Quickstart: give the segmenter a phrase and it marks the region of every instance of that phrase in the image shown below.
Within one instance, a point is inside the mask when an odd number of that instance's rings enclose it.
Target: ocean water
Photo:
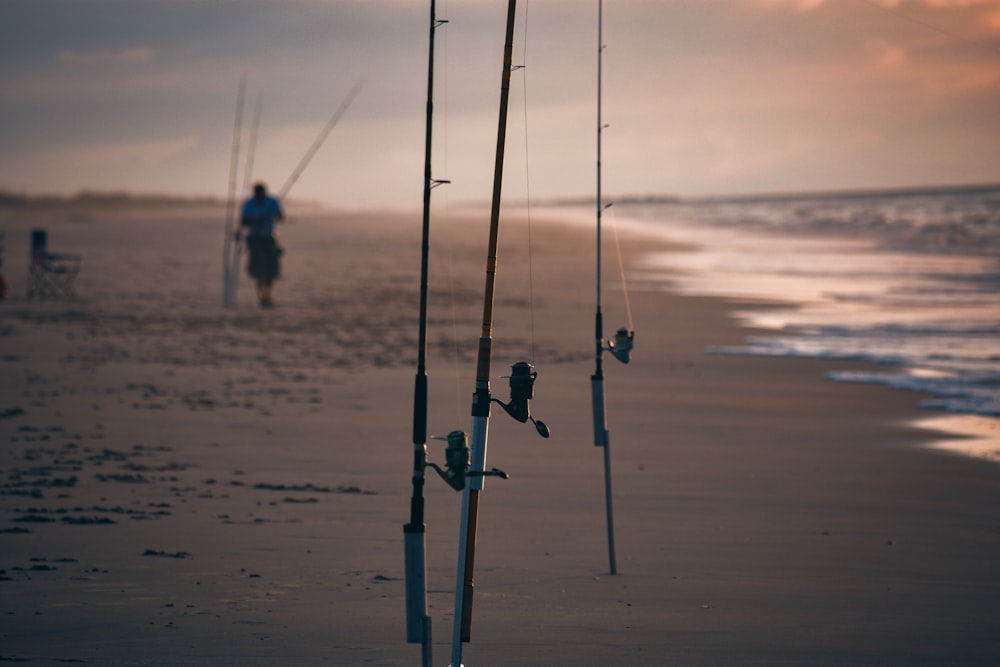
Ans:
[[[772,332],[753,337],[736,347],[708,346],[709,353],[842,359],[845,366],[828,377],[833,381],[882,384],[925,394],[922,405],[929,410],[928,426],[979,438],[962,442],[956,449],[1000,461],[1000,186],[896,191],[622,202],[614,204],[612,224],[637,225],[689,245],[693,251],[650,254],[630,270],[629,283],[669,283],[671,289],[690,294],[772,301],[776,306],[737,313],[748,324]],[[879,370],[852,368],[851,360],[876,361]],[[943,415],[966,417],[942,421]]]

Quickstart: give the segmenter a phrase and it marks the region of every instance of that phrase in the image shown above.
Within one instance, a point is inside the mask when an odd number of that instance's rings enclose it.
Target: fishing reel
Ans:
[[[630,359],[630,353],[634,346],[634,331],[630,331],[625,327],[620,327],[616,333],[613,339],[608,341],[608,345],[604,349],[610,351],[616,359],[625,364],[629,363]]]
[[[443,480],[456,491],[462,491],[465,487],[467,477],[477,477],[496,476],[505,479],[509,477],[507,473],[497,468],[493,468],[489,471],[469,471],[470,453],[467,434],[459,429],[449,433],[447,437],[433,436],[433,439],[447,441],[445,470],[431,461],[426,464],[436,470]]]
[[[537,376],[537,372],[533,370],[533,366],[526,362],[518,362],[513,365],[511,375],[505,377],[509,377],[510,391],[510,402],[506,404],[495,398],[490,399],[497,403],[512,417],[521,423],[525,423],[529,420],[533,423],[538,433],[544,438],[548,438],[550,434],[548,428],[543,422],[535,420],[530,413],[529,401],[533,396],[533,383]]]

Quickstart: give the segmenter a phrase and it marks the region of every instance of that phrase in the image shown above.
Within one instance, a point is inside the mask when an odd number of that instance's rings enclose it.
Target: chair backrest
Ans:
[[[31,231],[31,264],[38,266],[45,266],[47,263],[47,231],[43,229],[37,229]]]

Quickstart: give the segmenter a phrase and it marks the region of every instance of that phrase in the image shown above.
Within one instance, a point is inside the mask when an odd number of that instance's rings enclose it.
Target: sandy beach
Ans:
[[[403,524],[408,521],[419,264],[419,213],[302,211],[291,205],[282,238],[285,261],[273,311],[257,308],[245,274],[235,308],[221,308],[222,209],[189,207],[6,208],[0,211],[11,296],[0,308],[0,661],[36,665],[420,665],[420,646],[405,643]],[[927,447],[936,435],[911,423],[926,416],[915,393],[824,380],[834,362],[705,354],[707,345],[736,345],[753,333],[732,321],[730,301],[672,295],[664,286],[645,284],[630,291],[637,338],[632,364],[605,361],[612,459],[618,575],[608,575],[602,452],[592,444],[589,377],[593,370],[593,239],[585,229],[545,219],[526,223],[512,213],[501,229],[494,335],[493,395],[504,398],[511,363],[530,360],[538,372],[532,411],[553,430],[549,441],[494,409],[487,462],[508,472],[510,480],[489,480],[482,495],[472,639],[463,652],[465,666],[994,665],[1000,661],[1000,465]],[[468,429],[482,300],[488,212],[436,212],[432,230],[429,353],[431,434]],[[427,477],[427,559],[435,664],[449,664],[460,496],[435,477]],[[46,227],[51,249],[83,255],[75,302],[25,300],[29,233]],[[605,296],[605,333],[625,323],[619,287],[611,280]],[[661,240],[632,235],[622,238],[626,265]],[[443,465],[444,443],[433,441],[429,458]]]

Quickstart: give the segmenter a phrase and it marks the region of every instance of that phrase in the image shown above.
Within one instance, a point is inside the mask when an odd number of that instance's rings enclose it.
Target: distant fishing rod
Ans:
[[[226,292],[224,296],[224,305],[228,307],[234,304],[238,293],[239,271],[243,246],[240,225],[236,224],[237,230],[229,234],[231,241],[227,255],[228,267],[226,271],[228,278],[228,284],[224,279],[224,284]],[[251,125],[243,185],[244,191],[249,191],[252,177],[255,151],[262,104],[260,96],[258,96]]]
[[[235,238],[234,227],[236,188],[240,142],[246,83],[246,77],[245,72],[239,79],[236,109],[231,151],[228,194],[224,230],[222,298],[224,307],[232,306],[235,296],[235,289],[234,285],[236,269],[232,266],[233,245],[239,245]]]
[[[604,447],[604,469],[608,549],[611,575],[617,573],[614,536],[611,484],[610,438],[607,426],[606,405],[604,390],[603,351],[609,351],[622,363],[628,363],[634,342],[634,332],[630,328],[620,327],[612,341],[605,341],[603,332],[602,297],[602,245],[601,236],[602,214],[606,208],[602,199],[602,165],[601,161],[603,124],[602,110],[603,30],[603,0],[598,0],[598,62],[597,85],[597,175],[596,194],[597,246],[595,335],[596,345],[595,372],[591,377],[594,435],[594,446]]]
[[[452,487],[463,490],[452,647],[451,667],[462,667],[462,643],[470,641],[479,500],[486,476],[508,477],[499,469],[486,470],[487,441],[491,402],[498,402],[515,420],[525,423],[530,419],[541,436],[548,437],[549,432],[545,424],[531,417],[529,403],[533,395],[533,384],[537,374],[528,362],[516,362],[509,377],[511,401],[505,404],[490,395],[493,308],[495,292],[504,150],[506,131],[516,0],[509,0],[505,38],[488,253],[487,257],[482,330],[479,341],[475,388],[472,403],[471,445],[465,445],[466,435],[458,430],[448,435],[448,473],[441,475],[453,479]]]
[[[364,85],[365,81],[362,77],[353,87],[335,111],[316,139],[307,151],[278,193],[277,198],[283,200],[301,175],[332,130],[338,123]]]
[[[424,173],[418,349],[417,369],[414,389],[412,494],[410,504],[410,522],[404,525],[405,572],[407,625],[407,643],[422,643],[422,667],[430,667],[432,662],[431,619],[427,614],[426,597],[426,526],[424,522],[424,488],[427,459],[427,428],[428,386],[426,368],[426,344],[431,190],[436,186],[450,181],[434,180],[431,175],[434,54],[435,29],[448,22],[436,19],[435,0],[430,1],[430,18]]]
[[[255,105],[251,125],[246,163],[245,165],[243,186],[244,192],[249,192],[253,173],[254,163],[262,105],[262,97],[258,94]]]

